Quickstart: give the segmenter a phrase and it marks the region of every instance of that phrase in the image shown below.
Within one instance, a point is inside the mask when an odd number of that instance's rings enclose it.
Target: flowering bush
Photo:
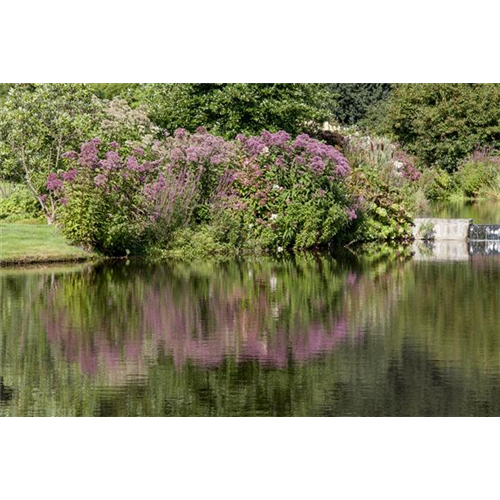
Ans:
[[[346,138],[346,154],[353,167],[367,167],[376,169],[383,178],[389,183],[401,186],[416,182],[420,177],[421,173],[415,166],[414,159],[396,143],[385,137],[372,136],[360,134],[356,129],[352,130],[346,128],[342,130]]]
[[[59,201],[58,218],[64,232],[71,241],[108,254],[122,255],[128,251],[138,252],[154,243],[164,244],[175,229],[188,224],[194,219],[196,210],[201,213],[201,208],[209,204],[212,193],[217,192],[217,186],[224,178],[225,165],[231,157],[232,145],[201,130],[194,134],[188,134],[183,130],[178,130],[173,136],[161,141],[156,141],[148,151],[138,147],[127,156],[117,142],[110,142],[106,152],[98,138],[83,144],[79,153],[73,151],[65,154],[71,168],[60,174],[53,173],[48,176],[46,188]]]
[[[148,117],[144,106],[139,106],[136,108],[131,108],[127,101],[118,97],[108,102],[103,103],[102,118],[99,124],[99,137],[104,141],[117,141],[128,152],[137,147],[148,148],[159,137],[160,133],[159,127],[155,126]]]
[[[349,182],[352,192],[358,196],[359,210],[361,215],[356,228],[352,235],[352,242],[381,241],[393,241],[410,240],[412,232],[412,219],[410,210],[412,202],[408,192],[395,186],[379,175],[376,169],[359,169],[350,177]]]
[[[357,216],[353,201],[348,193],[345,180],[351,170],[346,159],[339,151],[304,134],[294,139],[285,131],[273,133],[266,132],[254,137],[237,136],[242,160],[225,195],[219,197],[220,206],[231,211],[245,226],[247,237],[256,241],[259,246],[278,252],[287,249],[303,249],[322,246],[331,243],[346,230]]]
[[[167,135],[164,141],[158,141],[155,145],[156,154],[164,158],[169,167],[177,172],[185,173],[185,176],[194,176],[198,192],[198,203],[206,207],[226,186],[229,180],[227,176],[228,169],[237,169],[237,149],[234,143],[208,133],[204,128],[200,127],[192,134],[183,129],[177,129],[172,136]],[[197,217],[203,219],[206,211],[198,207]]]
[[[72,168],[61,174],[50,174],[47,181],[47,188],[58,200],[57,218],[70,241],[113,255],[122,255],[129,251],[136,250],[152,225],[153,219],[146,194],[148,188],[159,178],[159,161],[141,160],[142,150],[137,150],[127,157],[123,159],[117,151],[119,147],[118,143],[110,143],[108,152],[102,153],[100,139],[94,139],[83,144],[79,153],[73,151],[65,154]]]
[[[403,207],[392,206],[398,196],[392,194],[383,201],[372,196],[366,204],[362,192],[352,180],[356,179],[346,158],[334,147],[302,134],[294,138],[284,131],[251,137],[239,136],[236,141],[226,141],[201,129],[192,134],[179,128],[173,135],[154,142],[148,150],[138,147],[129,153],[116,142],[112,142],[105,148],[97,138],[84,143],[78,153],[73,151],[65,155],[69,162],[66,172],[49,174],[46,187],[52,198],[58,201],[57,218],[71,241],[111,255],[142,251],[151,245],[181,255],[189,245],[204,242],[214,253],[260,249],[275,252],[323,247],[351,239],[358,227],[376,205],[380,226],[388,223],[380,213],[387,208],[391,224],[394,214],[405,213]],[[405,232],[387,232],[386,237],[393,238]],[[193,234],[201,231],[204,238],[192,238]]]

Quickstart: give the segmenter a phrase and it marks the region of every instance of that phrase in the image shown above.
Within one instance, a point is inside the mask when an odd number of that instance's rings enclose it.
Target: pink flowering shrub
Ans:
[[[255,137],[238,136],[236,141],[227,141],[199,129],[193,135],[180,128],[173,135],[154,142],[149,148],[136,147],[129,154],[114,141],[106,147],[97,139],[84,143],[78,152],[65,153],[68,163],[65,173],[49,175],[46,188],[57,203],[57,219],[67,237],[74,242],[110,255],[123,255],[130,252],[137,253],[154,246],[184,254],[177,246],[192,246],[192,234],[203,234],[204,247],[238,250],[260,249],[274,252],[318,248],[349,240],[363,219],[364,202],[351,183],[352,173],[348,160],[335,148],[303,134],[294,138],[284,131],[272,133],[266,131]]]
[[[72,151],[64,154],[71,166],[65,173],[49,176],[46,188],[58,198],[57,219],[69,241],[112,255],[122,255],[135,249],[151,228],[152,224],[151,213],[146,190],[160,177],[159,160],[144,160],[142,149],[134,150],[131,155],[124,158],[118,153],[119,147],[118,143],[110,143],[108,151],[104,152],[99,139],[94,139],[83,144],[79,152]]]
[[[200,130],[191,135],[181,129],[172,136],[156,142],[146,151],[139,147],[133,149],[130,155],[123,155],[124,150],[117,142],[111,142],[106,149],[97,138],[83,144],[79,152],[72,151],[64,154],[70,164],[67,171],[61,174],[50,174],[47,183],[47,189],[58,201],[57,219],[67,237],[73,242],[112,255],[123,255],[128,252],[138,252],[153,244],[165,244],[174,229],[187,225],[209,209],[201,209],[209,206],[212,194],[217,191],[220,181],[225,178],[226,165],[234,155],[234,145]]]
[[[223,195],[218,198],[221,207],[231,211],[233,218],[237,218],[244,226],[243,232],[261,247],[276,251],[291,249],[305,249],[327,245],[342,237],[349,229],[356,216],[354,204],[346,188],[346,179],[351,170],[346,158],[334,147],[324,144],[303,133],[294,139],[284,131],[273,133],[265,131],[261,135],[253,137],[238,136],[241,160],[230,186]]]

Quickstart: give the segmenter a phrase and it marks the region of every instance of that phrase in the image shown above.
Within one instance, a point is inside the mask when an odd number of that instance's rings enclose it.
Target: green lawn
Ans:
[[[0,264],[22,263],[45,262],[56,262],[86,259],[94,255],[81,249],[68,244],[65,239],[56,227],[40,224],[14,224],[0,224]]]

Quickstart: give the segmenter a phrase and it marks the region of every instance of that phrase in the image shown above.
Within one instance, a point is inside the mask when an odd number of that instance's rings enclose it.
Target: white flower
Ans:
[[[284,252],[283,251],[283,247],[279,246],[277,248],[278,253]]]
[[[275,183],[272,187],[273,190],[280,190],[280,186],[276,184]]]
[[[393,164],[396,170],[398,171],[402,169],[404,165],[403,162],[399,161],[395,161]]]
[[[276,214],[272,214],[270,218],[271,221],[273,221],[277,219],[278,217],[278,215]]]

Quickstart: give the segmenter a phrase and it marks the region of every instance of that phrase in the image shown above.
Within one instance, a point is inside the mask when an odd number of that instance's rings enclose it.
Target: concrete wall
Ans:
[[[472,219],[452,219],[430,218],[416,218],[414,221],[413,235],[416,240],[433,240],[438,241],[442,240],[457,241],[466,241],[468,238],[469,228],[472,222]]]

